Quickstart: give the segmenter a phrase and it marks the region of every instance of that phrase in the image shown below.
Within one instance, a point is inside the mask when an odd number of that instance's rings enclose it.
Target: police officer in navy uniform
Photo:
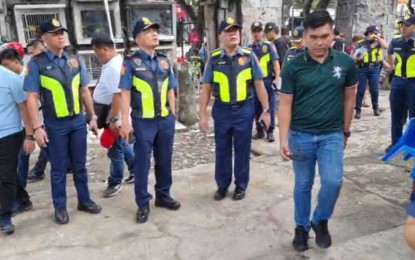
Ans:
[[[135,159],[135,165],[141,165],[135,168],[135,200],[138,207],[136,218],[138,223],[146,223],[150,211],[149,202],[153,196],[147,190],[151,156],[153,151],[155,162],[155,177],[156,181],[155,188],[156,196],[155,207],[163,207],[172,210],[178,210],[181,204],[170,196],[170,189],[172,185],[172,157],[175,128],[175,90],[177,86],[177,80],[172,70],[172,66],[166,56],[155,51],[159,44],[159,33],[160,25],[152,22],[144,16],[136,22],[133,31],[133,37],[140,50],[124,58],[120,81],[121,97],[122,125],[120,131],[121,137],[126,138],[133,129],[136,140],[134,145]],[[131,114],[132,126],[129,118],[130,105],[132,110]]]
[[[254,42],[249,46],[255,54],[259,61],[262,70],[264,74],[264,84],[267,90],[270,114],[271,119],[269,128],[266,132],[266,137],[268,142],[274,142],[275,138],[273,134],[275,127],[276,96],[274,91],[278,85],[280,69],[279,60],[278,62],[279,57],[274,44],[263,40],[264,35],[262,23],[258,22],[254,22],[251,26],[251,30]],[[259,100],[255,97],[255,112],[256,132],[253,136],[253,139],[261,139],[265,137],[265,130],[258,120],[262,113],[262,106]]]
[[[356,119],[361,119],[361,109],[364,95],[367,83],[369,84],[369,89],[371,97],[373,112],[375,116],[379,116],[380,114],[378,103],[379,91],[379,81],[382,62],[384,56],[383,51],[388,48],[388,43],[380,36],[378,27],[375,25],[368,26],[365,33],[366,39],[359,43],[355,51],[361,52],[361,50],[364,50],[361,57],[356,59],[358,68],[358,79],[359,81],[356,99],[355,114]]]
[[[64,51],[67,41],[65,35],[66,30],[56,18],[44,21],[40,26],[42,37],[48,48],[32,58],[27,67],[27,73],[24,83],[24,88],[27,92],[27,102],[36,140],[40,147],[46,150],[51,164],[51,183],[53,204],[55,209],[55,218],[57,223],[64,224],[69,223],[69,217],[66,207],[66,184],[67,158],[69,158],[73,168],[73,176],[78,198],[78,210],[94,214],[101,213],[101,207],[91,200],[88,185],[88,176],[86,167],[87,145],[87,135],[86,120],[83,110],[83,105],[92,119],[90,123],[90,129],[97,133],[96,117],[93,107],[91,94],[87,86],[89,79],[84,65],[78,57]],[[40,124],[38,109],[39,98],[43,108],[44,125]]]
[[[401,28],[402,37],[396,38],[392,40],[387,51],[388,57],[388,63],[394,67],[394,73],[391,84],[390,100],[391,114],[391,145],[386,149],[389,150],[394,145],[396,144],[402,135],[405,122],[409,112],[409,118],[415,117],[415,14],[403,21],[402,30]]]
[[[234,201],[243,199],[249,182],[251,135],[254,116],[254,103],[253,94],[255,86],[256,94],[262,105],[262,111],[259,121],[265,124],[266,128],[269,128],[270,116],[267,93],[263,81],[264,76],[256,56],[250,49],[246,49],[239,46],[240,42],[241,26],[231,17],[221,22],[219,30],[222,47],[211,53],[206,66],[203,81],[203,89],[200,101],[200,115],[199,128],[206,133],[208,129],[208,120],[206,112],[212,91],[215,98],[212,113],[214,121],[215,145],[215,177],[218,188],[214,197],[215,201],[225,199],[229,187],[232,181],[232,172],[234,172],[236,186],[233,196]],[[233,150],[235,157],[234,164],[232,160]]]
[[[295,28],[292,33],[290,40],[292,44],[292,46],[287,52],[285,58],[284,56],[283,66],[299,54],[303,52],[305,48],[304,43],[303,36],[304,32],[304,28],[302,25]]]

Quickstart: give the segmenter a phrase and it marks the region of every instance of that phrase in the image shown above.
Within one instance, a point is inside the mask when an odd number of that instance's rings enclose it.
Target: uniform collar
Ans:
[[[264,42],[265,41],[261,39],[258,43],[255,43],[255,42],[251,45],[254,47],[258,46],[262,46]]]
[[[244,53],[241,47],[239,46],[238,45],[235,55],[237,54],[241,55],[245,54]],[[220,56],[222,59],[225,55],[226,57],[226,53],[224,49],[224,48],[221,48],[221,52]]]
[[[52,62],[55,57],[59,59],[59,57],[54,53],[48,49],[46,49],[45,52],[48,57]],[[67,60],[68,56],[68,53],[65,51],[64,50],[62,57],[60,58],[65,57]]]
[[[151,60],[156,58],[157,56],[155,53],[154,56],[152,56],[146,52],[140,49],[137,52],[137,53],[139,56],[140,57],[144,60]]]

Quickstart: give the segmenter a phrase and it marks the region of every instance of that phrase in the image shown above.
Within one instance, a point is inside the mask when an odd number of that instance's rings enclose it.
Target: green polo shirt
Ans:
[[[322,64],[319,63],[310,57],[307,50],[301,53],[284,66],[281,73],[282,83],[280,92],[286,94],[293,94],[292,118],[290,129],[313,134],[324,134],[338,131],[342,131],[344,118],[344,88],[354,86],[357,82],[357,77],[355,64],[352,58],[341,52],[331,49],[329,55]]]

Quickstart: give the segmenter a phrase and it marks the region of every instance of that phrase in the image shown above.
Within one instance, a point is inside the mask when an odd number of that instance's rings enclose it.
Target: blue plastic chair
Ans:
[[[406,161],[413,157],[415,158],[415,118],[410,119],[410,120],[406,129],[402,136],[394,146],[382,157],[382,161],[386,162],[390,160],[397,155],[402,152],[406,153],[404,157],[404,161]],[[411,178],[415,178],[415,165],[411,172],[410,176]]]

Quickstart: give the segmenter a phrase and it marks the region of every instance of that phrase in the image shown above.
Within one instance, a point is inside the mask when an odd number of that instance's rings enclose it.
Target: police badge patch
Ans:
[[[263,45],[262,47],[262,51],[263,53],[267,53],[268,51],[268,46],[267,45]]]
[[[164,69],[166,70],[169,69],[169,64],[167,60],[165,59],[164,59],[160,61],[160,66]]]
[[[241,66],[245,65],[247,59],[245,58],[247,57],[242,56],[244,57],[240,57],[238,60],[238,64]]]
[[[120,74],[121,76],[125,74],[127,69],[126,65],[124,64],[121,69]]]
[[[57,27],[61,26],[60,22],[55,18],[52,19],[52,24],[56,27]]]
[[[71,67],[77,69],[79,66],[79,64],[77,60],[75,59],[70,59],[68,62]]]

